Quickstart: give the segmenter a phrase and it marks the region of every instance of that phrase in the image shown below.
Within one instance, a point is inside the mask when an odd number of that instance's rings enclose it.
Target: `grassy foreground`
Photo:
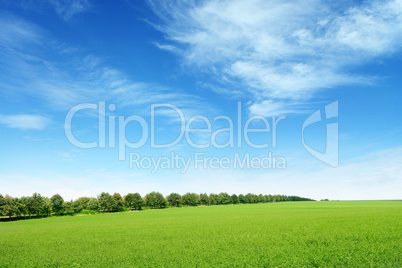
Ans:
[[[182,208],[84,216],[63,217],[0,223],[0,267],[69,267],[73,266],[92,267],[103,267],[162,266],[166,267],[211,266],[240,266],[259,267],[263,266],[304,267],[402,267],[402,201],[351,201],[349,202],[293,202]]]

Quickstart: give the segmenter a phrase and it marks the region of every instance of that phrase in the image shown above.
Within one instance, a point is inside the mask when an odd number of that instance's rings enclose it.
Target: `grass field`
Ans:
[[[350,201],[348,202],[293,202],[182,208],[84,216],[56,217],[42,219],[0,223],[0,267],[69,267],[73,266],[90,267],[107,267],[158,266],[171,267],[206,266],[291,267],[402,267],[402,201]]]

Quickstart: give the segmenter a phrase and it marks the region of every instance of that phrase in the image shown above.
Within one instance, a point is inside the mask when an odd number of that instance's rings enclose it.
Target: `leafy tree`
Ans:
[[[169,203],[171,205],[175,207],[176,207],[180,206],[182,202],[182,198],[180,194],[176,193],[171,193],[171,194],[167,196],[167,200]]]
[[[130,209],[131,210],[132,208],[140,210],[143,205],[144,205],[144,201],[139,193],[134,193],[136,194],[129,193],[124,197],[124,201],[126,204]]]
[[[14,202],[14,198],[8,195],[7,195],[1,200],[2,205],[0,209],[1,209],[2,215],[9,216],[10,221],[12,216],[12,215],[16,213],[18,209]]]
[[[130,209],[131,210],[132,208],[140,210],[143,205],[144,202],[140,194],[138,193],[128,193],[124,198],[125,203]]]
[[[99,202],[97,198],[90,198],[90,199],[86,207],[86,209],[95,211],[99,211],[100,210],[100,206]]]
[[[257,196],[258,203],[264,203],[265,201],[264,195],[260,194]]]
[[[68,214],[73,215],[74,211],[73,205],[73,201],[71,200],[72,201],[63,202],[63,210]]]
[[[223,204],[222,203],[222,196],[218,194],[219,195],[215,195],[216,200],[216,204],[219,205]]]
[[[56,194],[52,196],[50,200],[51,200],[51,206],[53,211],[58,215],[63,211],[63,205],[64,199],[58,194]]]
[[[268,197],[268,202],[273,202],[273,196],[269,194]]]
[[[242,194],[240,194],[238,198],[240,203],[244,204],[245,202],[246,204],[246,199],[244,195]]]
[[[2,215],[2,206],[4,205],[5,201],[4,202],[4,197],[1,193],[0,196],[0,215]]]
[[[72,209],[74,212],[75,213],[81,212],[83,209],[82,203],[77,199],[78,200],[73,201],[72,204]]]
[[[234,194],[231,196],[232,204],[238,204],[239,202],[238,196],[235,194]]]
[[[35,192],[32,196],[32,201],[31,199],[33,212],[37,214],[39,216],[40,213],[44,204],[44,200],[42,196],[38,193]]]
[[[217,205],[217,201],[218,195],[211,193],[209,196],[209,204],[212,205]]]
[[[151,208],[163,208],[167,206],[167,202],[166,200],[161,193],[157,192],[151,192],[146,195],[144,199],[145,205]]]
[[[81,197],[76,200],[77,201],[81,204],[82,209],[86,209],[87,206],[90,200],[90,198],[88,197]]]
[[[133,201],[134,199],[132,206],[133,204],[134,209],[138,210],[142,210],[141,209],[144,204],[144,201],[140,194],[138,193],[134,193],[133,197]]]
[[[231,204],[232,202],[231,198],[229,194],[225,193],[224,194],[223,192],[219,194],[220,202],[222,204]]]
[[[22,199],[18,198],[14,198],[14,202],[17,208],[16,215],[17,215],[17,219],[20,215],[24,215],[24,219],[27,212],[26,207]]]
[[[253,203],[258,203],[258,196],[256,194],[252,194],[253,199]]]
[[[47,197],[43,197],[42,205],[41,208],[41,212],[42,212],[49,217],[51,212],[52,212],[51,205],[51,200]]]
[[[108,193],[103,192],[98,196],[100,206],[104,213],[106,211],[110,212],[116,205],[116,202],[114,198]]]
[[[307,198],[296,196],[287,196],[288,201],[316,201],[313,199]],[[329,201],[328,199],[324,199],[324,201]]]
[[[186,193],[186,194],[182,196],[182,201],[183,205],[193,206],[197,206],[200,202],[200,196],[198,194],[194,193]]]
[[[208,205],[209,203],[209,198],[207,194],[205,193],[201,193],[200,196],[200,203],[203,205]]]
[[[21,198],[21,199],[25,206],[26,214],[27,212],[30,218],[31,218],[31,214],[35,214],[33,201],[32,197],[28,196],[24,196],[22,197]]]
[[[114,192],[113,197],[115,201],[115,203],[113,209],[119,211],[121,211],[123,209],[124,205],[124,201],[122,197],[119,193],[115,193]]]
[[[155,208],[157,207],[156,192],[152,192],[147,194],[146,194],[144,198],[144,201],[145,205],[151,208]]]
[[[247,204],[248,203],[254,203],[254,195],[250,193],[246,194],[245,199]]]
[[[131,210],[134,205],[134,194],[132,193],[128,193],[128,194],[124,196],[124,201],[127,207]]]
[[[157,203],[160,208],[164,208],[168,206],[168,202],[167,201],[163,195],[161,193],[157,192],[156,195],[157,199]]]

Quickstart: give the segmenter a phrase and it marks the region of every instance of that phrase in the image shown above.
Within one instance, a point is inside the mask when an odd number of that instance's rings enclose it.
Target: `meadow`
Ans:
[[[332,202],[291,202],[190,207],[78,216],[53,217],[49,218],[0,223],[0,267],[130,267],[134,266],[141,267],[284,267],[402,267],[402,201],[334,201]]]

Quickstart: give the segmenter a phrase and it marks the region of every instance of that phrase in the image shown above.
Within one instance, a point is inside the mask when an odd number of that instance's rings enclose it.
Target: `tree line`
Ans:
[[[252,193],[236,195],[236,194],[231,195],[223,192],[218,194],[194,193],[187,193],[183,195],[176,193],[172,193],[165,197],[160,193],[155,191],[147,194],[143,197],[138,193],[129,193],[123,197],[118,193],[110,194],[104,191],[96,197],[81,197],[75,200],[65,201],[61,195],[56,194],[49,198],[35,192],[32,196],[24,196],[20,198],[0,195],[0,215],[7,216],[10,220],[14,216],[18,219],[36,216],[67,215],[82,214],[90,214],[104,212],[118,212],[132,210],[141,210],[145,208],[154,209],[158,209],[170,207],[192,206],[205,205],[203,206],[255,203],[262,203],[292,201],[314,201],[314,200],[297,196],[252,194]]]

